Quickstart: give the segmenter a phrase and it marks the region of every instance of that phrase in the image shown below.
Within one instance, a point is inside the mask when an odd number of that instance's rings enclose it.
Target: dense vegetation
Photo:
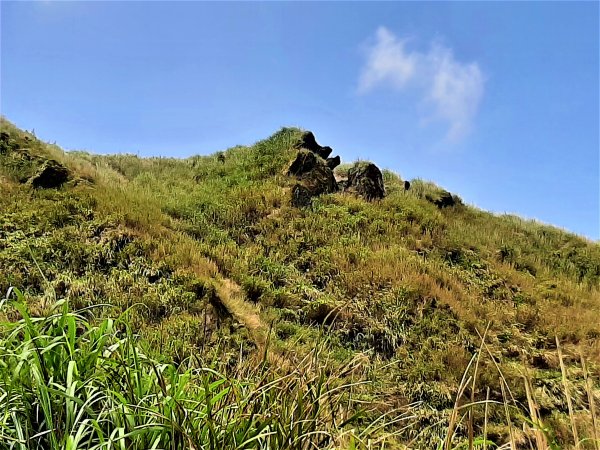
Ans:
[[[63,152],[2,120],[2,129],[9,137],[0,143],[0,292],[8,293],[0,311],[0,445],[9,448],[414,448],[493,448],[507,443],[516,448],[599,448],[597,413],[600,396],[600,246],[572,234],[513,216],[496,216],[461,203],[441,210],[431,200],[443,191],[429,182],[413,179],[407,192],[399,175],[384,170],[387,197],[372,203],[345,193],[322,195],[305,209],[290,206],[291,179],[285,175],[301,130],[285,128],[250,147],[240,146],[213,155],[179,159]],[[53,159],[69,170],[69,180],[58,189],[34,188],[31,178]]]

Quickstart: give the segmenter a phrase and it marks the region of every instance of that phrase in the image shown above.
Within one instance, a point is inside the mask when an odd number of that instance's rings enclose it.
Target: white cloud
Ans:
[[[388,30],[384,27],[380,27],[376,33],[377,42],[374,46],[370,48],[367,57],[367,63],[362,72],[359,83],[359,91],[364,93],[378,84],[389,82],[396,88],[401,89],[415,74],[417,62],[417,56],[414,54],[408,54],[405,50],[405,40],[399,40]]]
[[[484,78],[477,62],[465,63],[456,60],[451,49],[433,43],[428,52],[408,51],[406,47],[407,39],[400,39],[383,26],[376,31],[375,43],[367,48],[366,61],[359,79],[358,93],[364,94],[379,86],[386,86],[399,91],[410,88],[418,90],[426,106],[426,121],[439,120],[446,122],[449,128],[446,137],[450,140],[458,140],[465,136],[470,130],[484,92]]]

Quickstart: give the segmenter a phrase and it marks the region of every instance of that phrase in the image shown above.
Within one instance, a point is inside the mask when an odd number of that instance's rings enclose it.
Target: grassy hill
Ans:
[[[188,448],[192,449],[427,448],[600,448],[600,245],[564,231],[508,215],[494,215],[461,203],[441,209],[434,203],[445,191],[431,183],[414,179],[407,191],[399,175],[384,170],[386,198],[370,202],[347,192],[316,196],[309,207],[297,208],[289,203],[294,179],[285,175],[303,131],[286,127],[263,141],[210,155],[179,159],[65,152],[2,120],[0,151],[0,292],[7,293],[0,310],[0,448]],[[38,181],[48,166],[65,167],[69,176],[59,188],[43,188]],[[349,166],[336,168],[341,175]]]

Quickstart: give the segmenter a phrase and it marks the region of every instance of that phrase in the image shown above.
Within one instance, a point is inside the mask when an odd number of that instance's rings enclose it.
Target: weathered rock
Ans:
[[[289,175],[300,176],[309,172],[317,165],[317,159],[316,155],[312,152],[307,150],[300,150],[294,160],[291,164],[288,170],[287,174]]]
[[[329,168],[333,170],[336,167],[341,164],[341,160],[339,156],[334,156],[336,157],[331,157],[326,159],[326,163]]]
[[[317,143],[313,133],[307,130],[302,136],[297,146],[299,148],[303,148],[309,150],[324,159],[327,159],[332,152],[331,148],[327,146],[322,146]]]
[[[316,152],[324,159],[328,159],[333,150],[331,147],[327,146],[323,146],[319,152]]]
[[[376,165],[366,162],[357,162],[348,172],[347,190],[353,192],[354,192],[368,200],[379,199],[385,197],[385,191],[382,173]]]
[[[35,188],[55,188],[59,187],[67,181],[69,177],[69,172],[67,168],[55,160],[47,160],[36,174],[29,179],[29,183]]]
[[[312,197],[324,194],[335,192],[339,189],[332,170],[328,167],[322,159],[317,159],[314,154],[312,155],[315,159],[315,165],[308,172],[297,175],[300,181],[292,189],[292,206],[302,207],[310,205]]]
[[[426,195],[426,199],[437,206],[438,208],[443,209],[441,208],[451,207],[462,204],[462,200],[456,195],[454,195],[447,191],[443,190],[436,196]]]
[[[314,196],[336,192],[338,189],[336,181],[332,170],[324,164],[317,164],[311,171],[301,177],[302,184],[309,189],[309,191],[313,197]]]
[[[435,201],[434,204],[439,208],[443,208],[452,206],[456,205],[453,197],[452,194],[447,191],[443,191],[440,196],[440,198]]]
[[[329,157],[332,151],[330,147],[322,146],[317,143],[313,133],[309,131],[303,133],[296,147],[300,149],[296,157],[291,163],[287,171],[287,175],[296,177],[300,180],[292,189],[292,205],[300,207],[310,205],[312,197],[324,194],[335,192],[339,190],[338,184],[333,172],[333,169],[339,165],[341,161],[339,156]]]
[[[409,190],[411,185],[409,181],[404,181],[404,188],[405,190]]]

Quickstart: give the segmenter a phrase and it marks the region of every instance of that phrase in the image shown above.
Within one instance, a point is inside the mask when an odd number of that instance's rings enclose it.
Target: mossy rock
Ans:
[[[454,206],[463,204],[461,199],[456,195],[454,195],[449,192],[445,190],[441,190],[435,195],[426,194],[426,199],[430,202],[434,204],[441,209]]]
[[[292,176],[301,176],[309,172],[318,165],[317,156],[312,152],[308,150],[301,149],[292,163],[291,163],[287,172],[287,175]]]
[[[65,166],[54,160],[47,160],[36,174],[28,180],[33,188],[57,188],[63,185],[68,179],[70,174],[68,170]]]
[[[298,177],[299,181],[292,189],[292,197],[291,202],[294,207],[305,207],[311,205],[311,198],[316,196],[335,192],[339,189],[332,170],[323,159],[310,151],[304,149],[300,151],[288,170],[288,175],[294,175]]]
[[[348,172],[348,177],[346,185],[346,189],[351,192],[354,192],[368,200],[380,199],[385,196],[385,189],[383,181],[383,176],[381,171],[375,164],[367,162],[357,162]]]

